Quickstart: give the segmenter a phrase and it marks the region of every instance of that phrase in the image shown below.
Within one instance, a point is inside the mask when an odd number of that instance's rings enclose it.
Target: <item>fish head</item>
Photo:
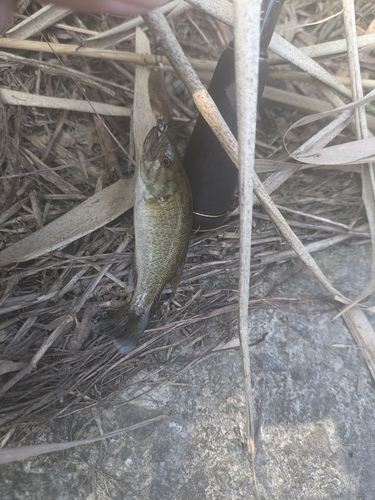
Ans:
[[[156,196],[166,196],[175,191],[176,187],[175,185],[181,175],[181,172],[183,168],[181,159],[177,149],[165,131],[160,133],[157,127],[153,127],[147,136],[144,143],[142,161],[140,168],[140,174],[147,189]]]

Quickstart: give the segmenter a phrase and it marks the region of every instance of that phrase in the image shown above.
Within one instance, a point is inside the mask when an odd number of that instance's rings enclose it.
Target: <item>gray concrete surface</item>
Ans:
[[[0,495],[3,500],[24,499],[86,499],[215,500],[222,499],[237,500],[254,498],[249,457],[244,446],[244,397],[239,352],[234,350],[212,356],[179,377],[174,384],[164,385],[129,405],[115,410],[105,409],[99,414],[106,432],[161,414],[167,414],[170,418],[106,442],[0,467]],[[342,320],[330,322],[335,312],[303,314],[293,313],[297,306],[285,303],[276,309],[258,310],[251,315],[252,336],[256,338],[268,331],[265,341],[251,348],[256,414],[261,416],[257,445],[258,451],[256,464],[262,498],[277,500],[318,500],[322,499],[371,500],[375,499],[375,385],[359,351]],[[336,247],[317,256],[318,263],[339,288],[352,296],[365,284],[369,270],[369,245]],[[278,295],[298,297],[325,297],[325,292],[305,270],[291,277],[277,291]],[[302,266],[299,262],[293,261],[278,266],[255,291],[259,296]],[[49,442],[67,439],[68,431],[61,423],[52,424],[40,438]],[[84,437],[98,435],[94,419],[84,433]],[[357,381],[363,382],[363,395],[357,395]],[[317,309],[311,303],[303,309]]]

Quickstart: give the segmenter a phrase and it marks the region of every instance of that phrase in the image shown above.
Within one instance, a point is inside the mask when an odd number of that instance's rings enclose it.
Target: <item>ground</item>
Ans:
[[[330,321],[335,313],[324,291],[306,270],[293,274],[302,267],[299,261],[295,260],[277,266],[253,292],[260,296],[277,283],[283,282],[275,295],[290,297],[326,298],[325,313],[317,312],[317,303],[309,302],[308,308],[290,304],[251,313],[250,326],[254,340],[268,333],[264,341],[251,348],[257,432],[257,453],[256,466],[262,498],[278,500],[301,499],[373,500],[375,493],[375,415],[375,386],[359,350],[342,320]],[[55,453],[1,467],[1,496],[4,500],[23,499],[144,499],[183,500],[254,499],[250,459],[245,446],[245,413],[240,355],[235,349],[209,356],[170,383],[164,384],[123,407],[98,409],[98,415],[104,432],[120,428],[163,414],[165,419],[104,443],[89,445],[64,452]],[[365,284],[370,264],[369,245],[342,245],[318,254],[317,261],[337,287],[353,296]],[[72,439],[66,420],[52,421],[38,443]],[[99,435],[95,419],[87,420],[81,438]],[[210,319],[201,329],[211,328]],[[120,396],[125,400],[130,396],[128,391]]]
[[[131,216],[124,216],[62,250],[21,265],[8,267],[0,281],[1,351],[12,360],[29,363],[44,341],[75,310],[74,319],[39,360],[37,369],[14,385],[0,404],[0,442],[6,446],[69,442],[92,437],[160,416],[161,420],[106,441],[0,466],[0,499],[107,500],[181,500],[254,499],[254,484],[245,443],[245,409],[241,363],[238,347],[201,357],[204,350],[237,336],[235,308],[238,284],[238,220],[232,214],[224,230],[193,236],[181,284],[172,307],[167,307],[168,292],[162,298],[156,332],[146,332],[138,351],[127,359],[114,352],[111,341],[92,334],[91,324],[121,305],[126,297],[127,272],[133,250]],[[259,207],[254,207],[253,276],[251,298],[267,298],[267,304],[251,305],[249,326],[255,345],[250,347],[256,431],[256,468],[261,498],[275,500],[373,500],[375,496],[375,385],[360,351],[342,319],[331,321],[337,310],[327,294],[297,259],[276,265],[269,271],[256,254],[288,249]],[[3,222],[0,247],[9,245],[62,216],[72,207],[132,172],[127,151],[133,156],[134,123],[127,117],[92,118],[83,112],[5,105],[0,110],[3,131],[0,148],[4,153],[0,191]],[[135,85],[142,79],[127,62],[114,63],[103,58],[83,59],[78,53],[58,59],[54,54],[7,49],[0,57],[1,87],[40,96],[97,101],[131,109]],[[348,165],[342,171],[303,170],[271,195],[303,243],[322,241],[365,222],[358,165]],[[325,99],[317,85],[295,72],[273,84],[285,91],[296,107],[277,106],[269,88],[259,113],[256,159],[288,161],[281,140],[290,126],[304,115]],[[278,32],[297,47],[345,38],[340,3],[285,1]],[[370,273],[370,244],[357,234],[355,241],[315,254],[319,265],[339,290],[353,298],[364,288]],[[198,12],[189,11],[170,20],[188,56],[216,60],[232,38],[231,29]],[[117,18],[75,15],[27,35],[48,42],[81,44],[95,32],[102,33],[122,22]],[[166,86],[173,100],[175,122],[169,129],[183,152],[196,116],[191,98],[178,77],[166,71]],[[357,1],[357,35],[374,32],[374,4]],[[347,54],[324,57],[318,62],[333,75],[349,77]],[[286,142],[291,152],[322,128],[321,122],[288,133]],[[370,48],[361,53],[361,78],[374,79],[374,58]],[[17,22],[41,9],[39,2],[19,2]],[[86,295],[97,274],[112,261],[111,278],[105,277]],[[112,49],[134,52],[134,40],[127,36]],[[334,144],[353,140],[353,132],[341,131]],[[115,253],[124,240],[130,245],[119,256]],[[5,383],[12,379],[13,372],[2,376]],[[275,296],[297,299],[276,302]],[[197,316],[212,318],[194,323]],[[316,99],[308,107],[306,97]],[[211,74],[200,75],[206,83]],[[118,149],[114,136],[125,150]],[[40,172],[33,172],[35,160]],[[313,215],[315,219],[291,211]],[[173,330],[173,322],[183,324]]]

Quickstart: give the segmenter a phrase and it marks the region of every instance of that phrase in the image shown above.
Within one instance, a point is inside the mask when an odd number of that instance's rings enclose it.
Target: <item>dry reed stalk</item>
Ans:
[[[375,288],[375,175],[374,164],[370,164],[362,167],[362,185],[363,197],[371,232],[372,244],[372,263],[370,280],[365,289],[351,304],[340,311],[357,344],[360,348],[371,374],[375,379],[375,333],[363,312],[357,307],[353,307],[360,301],[373,292]],[[363,98],[363,92],[358,54],[358,50],[356,42],[355,10],[353,0],[343,0],[344,17],[348,48],[350,76],[351,76],[353,100],[357,100]],[[366,139],[369,135],[364,108],[362,107],[356,109],[355,117],[357,130],[357,135],[358,139]]]
[[[66,55],[78,57],[83,57],[102,60],[125,62],[143,65],[155,65],[161,62],[168,66],[166,58],[160,58],[154,55],[144,54],[140,54],[133,52],[99,49],[96,48],[82,47],[78,45],[41,42],[28,40],[20,40],[16,39],[0,38],[0,47],[4,49],[17,50],[24,50],[37,52],[48,53],[60,56]],[[216,62],[196,59],[189,59],[196,70],[208,71],[213,72],[216,66]]]
[[[133,131],[135,146],[135,159],[138,166],[142,158],[143,144],[148,133],[155,124],[156,122],[151,106],[149,95],[148,86],[150,71],[147,67],[137,66],[135,72],[135,79],[134,98],[132,122],[133,126]],[[136,50],[146,54],[151,53],[150,43],[146,35],[141,28],[137,27],[136,32],[135,46]]]
[[[276,79],[291,81],[313,82],[313,78],[309,75],[305,73],[295,71],[277,70],[271,70],[269,73],[269,78]],[[361,78],[362,88],[375,88],[375,80]],[[347,86],[350,86],[351,80],[349,77],[333,75],[335,79],[340,82]]]
[[[105,48],[116,45],[127,39],[130,31],[130,36],[134,36],[133,31],[136,28],[142,26],[144,23],[142,16],[138,16],[129,20],[111,29],[107,30],[84,41],[84,45],[87,47],[100,48],[104,49]],[[170,13],[174,11],[178,14],[176,10],[180,4],[185,3],[181,0],[172,0],[158,9],[157,10],[165,14]]]
[[[5,104],[17,106],[28,106],[52,109],[58,109],[89,113],[99,114],[111,116],[124,116],[129,117],[132,111],[128,108],[91,101],[89,102],[81,100],[43,96],[23,92],[0,88],[0,98],[3,102]]]
[[[347,43],[346,39],[342,39],[324,43],[320,43],[317,45],[306,46],[299,49],[308,56],[313,59],[342,54],[346,54],[347,50]],[[365,49],[369,51],[373,50],[375,43],[375,34],[368,34],[366,35],[357,36],[357,44],[359,49]],[[284,58],[275,54],[270,54],[269,59],[269,65],[285,64]]]
[[[65,450],[75,447],[93,443],[118,436],[124,433],[132,431],[154,423],[166,418],[166,415],[160,415],[160,416],[140,422],[136,424],[123,429],[119,429],[115,431],[104,433],[98,437],[62,443],[55,443],[43,445],[24,446],[15,448],[8,448],[0,451],[0,464],[4,464],[37,456],[58,451]]]
[[[346,312],[353,306],[375,291],[375,165],[372,163],[362,166],[362,194],[370,227],[370,231],[372,236],[372,263],[370,279],[368,284],[359,296],[348,306],[343,309],[340,313]],[[358,48],[356,44],[356,29],[354,4],[352,0],[342,0],[343,4],[344,18],[348,49],[349,67],[352,85],[351,84],[353,100],[355,101],[363,99],[363,90],[361,82],[361,76],[358,52]],[[365,111],[363,106],[355,109],[355,118],[357,137],[358,140],[370,138],[370,134],[368,130]]]
[[[235,19],[233,5],[229,1],[225,0],[218,3],[214,0],[185,0],[194,7],[202,10],[211,16],[217,19],[230,27],[234,27],[234,23]],[[258,9],[258,5],[256,8]]]
[[[240,238],[238,304],[238,326],[245,390],[245,399],[247,411],[247,447],[252,459],[252,469],[255,493],[259,500],[260,496],[255,468],[255,443],[254,416],[249,345],[250,332],[249,327],[248,305],[250,284],[250,253],[252,234],[252,225],[253,189],[255,144],[258,90],[259,44],[260,30],[259,32],[260,5],[259,1],[234,0],[235,40],[242,43],[235,43],[236,98],[237,106],[238,140],[238,156],[240,208]]]
[[[14,27],[8,30],[6,34],[8,38],[26,39],[40,34],[40,32],[49,27],[54,25],[69,15],[73,11],[53,5],[47,5],[36,12],[25,19]]]

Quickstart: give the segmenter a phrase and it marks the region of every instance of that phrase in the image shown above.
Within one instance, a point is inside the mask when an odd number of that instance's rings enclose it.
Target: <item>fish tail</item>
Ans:
[[[122,354],[128,354],[135,346],[139,337],[143,332],[145,330],[149,320],[150,314],[148,310],[137,313],[128,306],[127,305],[108,318],[96,324],[93,329],[95,333],[99,333],[103,335],[114,339],[114,344],[117,350]]]

